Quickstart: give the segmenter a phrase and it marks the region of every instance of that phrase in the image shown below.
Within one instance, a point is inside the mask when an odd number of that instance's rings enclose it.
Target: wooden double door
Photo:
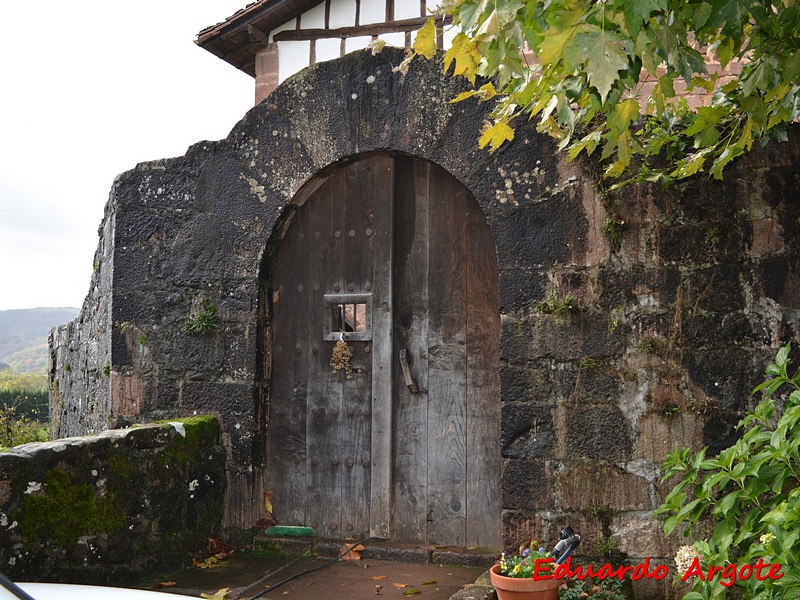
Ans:
[[[336,168],[304,194],[274,258],[270,274],[272,362],[267,435],[267,483],[273,494],[273,511],[280,524],[312,526],[321,536],[336,538],[376,535],[396,541],[443,545],[500,547],[499,330],[496,259],[491,233],[476,200],[467,189],[444,170],[429,162],[404,156],[370,155]],[[340,339],[351,353],[348,373],[343,355],[331,360]]]

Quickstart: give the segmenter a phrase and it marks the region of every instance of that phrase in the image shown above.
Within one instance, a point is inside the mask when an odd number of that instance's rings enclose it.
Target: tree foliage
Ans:
[[[705,449],[693,454],[687,449],[680,449],[669,455],[662,467],[665,480],[678,474],[680,478],[656,513],[668,515],[663,524],[667,535],[682,525],[687,536],[698,522],[710,522],[714,530],[709,538],[695,543],[705,571],[711,566],[741,565],[763,563],[780,564],[783,576],[775,580],[753,576],[735,581],[745,599],[752,600],[793,600],[800,596],[800,368],[790,375],[788,368],[790,347],[786,345],[778,353],[775,361],[766,368],[768,379],[753,392],[764,391],[765,398],[738,425],[744,431],[739,441],[712,458],[706,458]],[[726,587],[722,586],[718,576],[711,582],[693,578],[693,589],[683,600],[713,600],[726,598]],[[773,395],[780,389],[791,389],[780,410]]]
[[[797,118],[800,81],[800,11],[795,0],[445,0],[440,8],[460,29],[445,56],[445,69],[470,81],[474,88],[457,99],[473,96],[497,102],[479,141],[493,151],[512,138],[514,121],[526,117],[537,120],[537,128],[557,139],[570,158],[599,152],[605,166],[605,176],[623,181],[673,181],[704,171],[720,179],[724,167],[759,141],[786,140],[787,125]],[[430,20],[419,34],[415,53],[432,56],[434,20]],[[692,111],[679,91],[687,90],[705,95],[705,105]],[[720,70],[730,67],[742,68],[738,76],[723,84]],[[527,48],[538,58],[528,63],[522,51]]]

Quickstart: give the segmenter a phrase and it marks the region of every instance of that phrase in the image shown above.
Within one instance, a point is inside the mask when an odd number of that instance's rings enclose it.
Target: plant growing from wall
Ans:
[[[217,309],[208,298],[205,298],[200,309],[195,312],[185,321],[182,327],[183,332],[189,335],[202,335],[216,331],[219,327],[219,321],[217,315]]]
[[[753,391],[763,393],[764,399],[740,421],[741,439],[712,458],[706,458],[706,449],[693,453],[684,447],[670,454],[662,466],[665,480],[677,475],[681,477],[655,513],[666,515],[664,530],[668,535],[680,526],[685,526],[684,535],[688,536],[699,522],[710,522],[714,531],[708,539],[695,542],[693,546],[699,554],[700,567],[707,575],[709,566],[728,568],[728,572],[722,571],[722,578],[741,565],[780,564],[783,575],[780,579],[750,577],[736,579],[735,584],[747,600],[788,600],[800,597],[800,401],[800,368],[790,375],[788,369],[790,345],[785,345],[766,369],[768,379]],[[720,573],[710,582],[694,576],[692,590],[683,600],[713,600],[725,598],[727,587],[720,585]],[[784,397],[782,411],[774,395],[780,388],[791,391]]]
[[[610,214],[604,221],[601,230],[603,234],[609,241],[614,249],[619,249],[623,237],[625,226],[625,221],[615,214]]]
[[[555,294],[551,292],[546,300],[538,304],[536,308],[539,313],[544,314],[553,314],[560,320],[563,316],[567,315],[576,310],[575,299],[571,293],[567,293],[563,299],[559,299]]]

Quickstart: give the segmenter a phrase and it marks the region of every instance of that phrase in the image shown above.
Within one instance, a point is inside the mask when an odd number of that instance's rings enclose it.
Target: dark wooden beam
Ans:
[[[250,24],[248,24],[247,30],[251,37],[260,42],[266,46],[269,44],[269,38],[267,34]]]
[[[279,32],[273,36],[273,41],[303,41],[330,38],[345,38],[363,36],[370,36],[401,31],[410,32],[420,28],[426,23],[428,17],[409,19],[384,23],[377,23],[359,26],[346,27],[335,29],[318,29],[290,30]],[[437,20],[437,26],[441,27],[449,23],[451,19]]]

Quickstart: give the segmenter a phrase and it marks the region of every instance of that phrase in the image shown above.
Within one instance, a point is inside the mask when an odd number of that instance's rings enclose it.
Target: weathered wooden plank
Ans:
[[[371,159],[374,166],[375,180],[374,190],[375,198],[373,253],[374,269],[372,288],[373,339],[372,350],[373,358],[371,424],[371,474],[370,529],[371,535],[386,537],[390,536],[392,471],[392,372],[393,368],[392,321],[392,285],[393,227],[394,159],[388,155]]]
[[[294,311],[307,309],[306,297],[297,291],[306,267],[304,241],[307,224],[305,217],[298,212],[291,224],[283,244],[275,260],[272,274],[273,330],[272,355],[277,368],[273,368],[270,394],[269,425],[267,440],[267,489],[273,492],[273,514],[280,523],[292,525],[306,524],[306,446],[307,360],[305,352],[297,352],[297,347],[305,348],[309,340],[308,321],[294,318]]]
[[[393,490],[394,501],[392,538],[404,542],[426,543],[427,495],[427,478],[428,296],[429,167],[427,163],[406,157],[397,157],[395,179],[394,334],[394,361],[405,348],[410,355],[411,369],[421,393],[412,394],[406,384],[401,369],[395,368],[393,377],[395,434]]]
[[[455,180],[437,167],[431,166],[430,186],[429,338],[428,461],[428,543],[444,545],[465,545],[466,533],[466,405],[465,401],[466,337],[466,256],[465,211],[462,198],[456,195]]]
[[[345,376],[344,372],[331,373],[330,358],[335,342],[323,342],[324,310],[323,294],[343,285],[344,247],[342,228],[344,224],[343,203],[347,179],[345,171],[341,170],[329,178],[315,193],[303,207],[310,216],[309,226],[308,279],[306,284],[312,291],[317,287],[307,318],[311,328],[312,347],[308,373],[308,421],[307,425],[308,451],[307,481],[309,502],[308,509],[309,524],[323,537],[339,537],[341,533],[341,515],[342,505],[340,444],[342,436],[339,417],[342,409],[342,380]],[[312,351],[314,346],[320,349],[316,352]]]
[[[371,440],[372,340],[348,342],[353,352],[351,363],[353,371],[351,379],[344,379],[341,417],[344,436],[341,441],[342,479],[343,504],[342,509],[342,534],[346,537],[357,535],[369,535],[370,477],[369,461]],[[372,161],[366,160],[349,165],[347,171],[347,192],[343,207],[345,219],[345,261],[343,273],[347,293],[365,294],[371,292],[374,268],[372,246],[373,235],[376,175]],[[360,318],[352,323],[357,329],[360,324]],[[367,468],[362,464],[367,460]]]
[[[466,545],[499,548],[503,546],[500,498],[500,473],[501,469],[499,351],[500,324],[498,288],[498,272],[495,249],[491,231],[477,203],[465,188],[458,193],[464,195],[467,208],[467,370],[466,374],[467,488],[467,522]]]

